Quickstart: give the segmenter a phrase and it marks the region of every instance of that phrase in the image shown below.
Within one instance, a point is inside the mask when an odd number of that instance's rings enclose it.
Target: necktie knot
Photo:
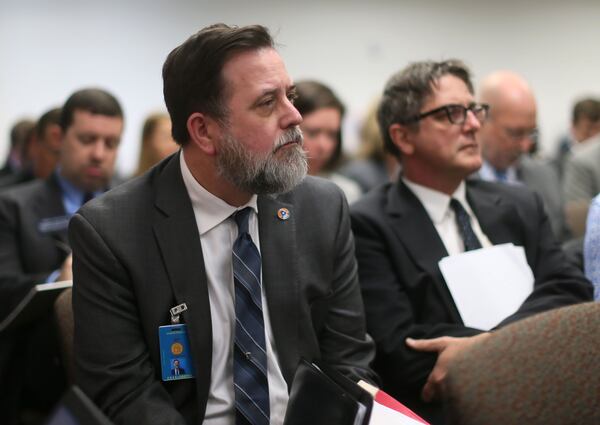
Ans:
[[[252,211],[252,207],[245,207],[245,208],[236,212],[233,216],[236,223],[238,227],[238,231],[239,235],[245,234],[249,233],[249,218]]]
[[[451,198],[450,205],[456,215],[465,215],[469,216],[467,212],[461,203],[455,198]]]

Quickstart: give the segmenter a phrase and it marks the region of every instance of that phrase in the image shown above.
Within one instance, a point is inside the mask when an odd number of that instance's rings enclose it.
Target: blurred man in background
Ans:
[[[9,313],[35,285],[71,279],[71,257],[67,234],[69,218],[88,200],[101,194],[109,188],[123,127],[123,113],[118,101],[108,92],[97,89],[84,89],[73,94],[66,102],[60,114],[60,131],[52,125],[44,126],[44,139],[55,149],[57,134],[61,135],[57,169],[47,178],[13,186],[0,194],[0,320],[4,319]],[[54,324],[51,317],[46,317],[13,333],[0,335],[0,382],[0,403],[0,423],[13,424],[24,414],[44,417],[60,397],[65,386],[64,373],[59,360]],[[51,161],[47,161],[39,168],[45,173],[51,171]],[[26,373],[14,367],[18,358],[18,363],[27,365]]]
[[[484,78],[480,88],[479,99],[490,106],[489,117],[482,125],[479,135],[482,150],[483,164],[478,173],[479,177],[485,180],[514,184],[521,184],[537,192],[542,198],[555,235],[560,241],[569,237],[564,218],[562,195],[559,179],[553,166],[545,160],[530,157],[527,153],[536,142],[537,132],[537,108],[534,95],[529,85],[521,76],[509,71],[497,71]]]

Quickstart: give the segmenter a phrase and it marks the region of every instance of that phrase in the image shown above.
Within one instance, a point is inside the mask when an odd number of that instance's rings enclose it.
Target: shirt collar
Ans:
[[[56,172],[57,181],[62,191],[63,197],[72,203],[81,205],[84,195],[83,191],[82,191],[76,187],[61,175],[60,168]]]
[[[434,224],[439,224],[449,212],[449,206],[451,198],[457,199],[463,206],[470,216],[474,216],[466,198],[466,186],[464,181],[462,181],[451,197],[446,194],[408,180],[404,175],[402,178],[403,181],[415,195],[423,205]]]
[[[251,207],[258,215],[257,200],[257,195],[253,195],[249,201],[244,205],[237,207],[230,205],[220,198],[211,193],[196,181],[186,163],[184,157],[184,150],[181,150],[180,157],[180,166],[184,183],[192,204],[195,213],[199,220],[198,227],[201,236],[229,218],[234,213],[247,207]]]
[[[482,179],[488,181],[499,181],[498,175],[498,171],[488,162],[484,160],[480,169],[479,174]],[[505,171],[505,182],[514,183],[519,182],[517,168],[514,164],[513,166],[508,167]]]

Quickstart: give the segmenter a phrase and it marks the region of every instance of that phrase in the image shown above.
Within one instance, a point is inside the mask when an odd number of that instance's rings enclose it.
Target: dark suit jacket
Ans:
[[[185,369],[181,368],[177,368],[179,369],[171,369],[171,375],[175,375],[177,374],[181,375],[185,375]]]
[[[480,330],[465,327],[439,269],[437,261],[448,255],[442,241],[422,204],[402,182],[379,187],[354,204],[351,209],[352,225],[355,236],[360,280],[366,312],[368,331],[376,342],[377,352],[375,367],[382,377],[384,390],[414,406],[418,406],[419,393],[436,360],[436,355],[417,352],[407,348],[404,341],[406,337],[431,338],[442,336],[465,336],[478,334]],[[517,312],[502,321],[501,326],[542,311],[591,299],[591,285],[578,270],[567,261],[560,247],[555,241],[539,196],[526,188],[474,180],[467,182],[467,198],[484,232],[493,244],[510,243],[525,247],[527,260],[535,276],[534,290]]]
[[[10,187],[30,181],[34,179],[34,176],[29,172],[17,172],[19,173],[9,174],[4,176],[0,176],[0,191],[5,190]]]
[[[75,349],[78,383],[117,424],[143,423],[164,424],[201,423],[204,416],[211,377],[212,330],[208,292],[203,257],[211,254],[202,252],[193,209],[182,179],[177,153],[141,177],[130,181],[84,206],[70,223],[70,238],[74,255],[74,279]],[[366,338],[361,295],[357,280],[354,248],[346,202],[336,185],[310,177],[289,193],[278,196],[258,196],[259,228],[263,281],[281,370],[289,388],[300,357],[321,359],[352,378],[375,379],[368,366],[373,356],[373,344]],[[169,382],[161,382],[158,327],[170,323],[169,308],[184,302],[189,309],[181,315],[187,326],[197,379]],[[290,218],[284,221],[277,219],[277,210],[283,206],[290,211]]]
[[[37,180],[12,187],[0,193],[0,296],[2,300],[0,304],[0,319],[5,317],[33,286],[44,282],[53,271],[59,268],[67,255],[64,248],[58,247],[67,244],[67,228],[68,220],[65,216],[61,190],[56,178],[53,174],[48,180]]]
[[[34,285],[45,282],[50,273],[59,268],[67,253],[56,245],[67,242],[66,219],[61,222],[50,219],[65,216],[60,188],[54,176],[46,180],[38,180],[12,187],[0,193],[0,321],[4,318]],[[4,333],[0,335],[0,417],[0,423],[11,424],[15,421],[16,411],[27,405],[43,414],[53,407],[66,388],[63,369],[60,364],[54,324],[49,315],[43,320],[33,323],[15,333]],[[14,365],[28,365],[27,373]]]

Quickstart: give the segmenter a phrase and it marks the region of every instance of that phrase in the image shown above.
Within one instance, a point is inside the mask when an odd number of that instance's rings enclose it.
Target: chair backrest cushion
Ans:
[[[518,322],[497,331],[489,338],[469,348],[451,364],[445,382],[445,409],[450,424],[570,424],[589,423],[600,424],[600,303],[585,303],[545,312]]]

